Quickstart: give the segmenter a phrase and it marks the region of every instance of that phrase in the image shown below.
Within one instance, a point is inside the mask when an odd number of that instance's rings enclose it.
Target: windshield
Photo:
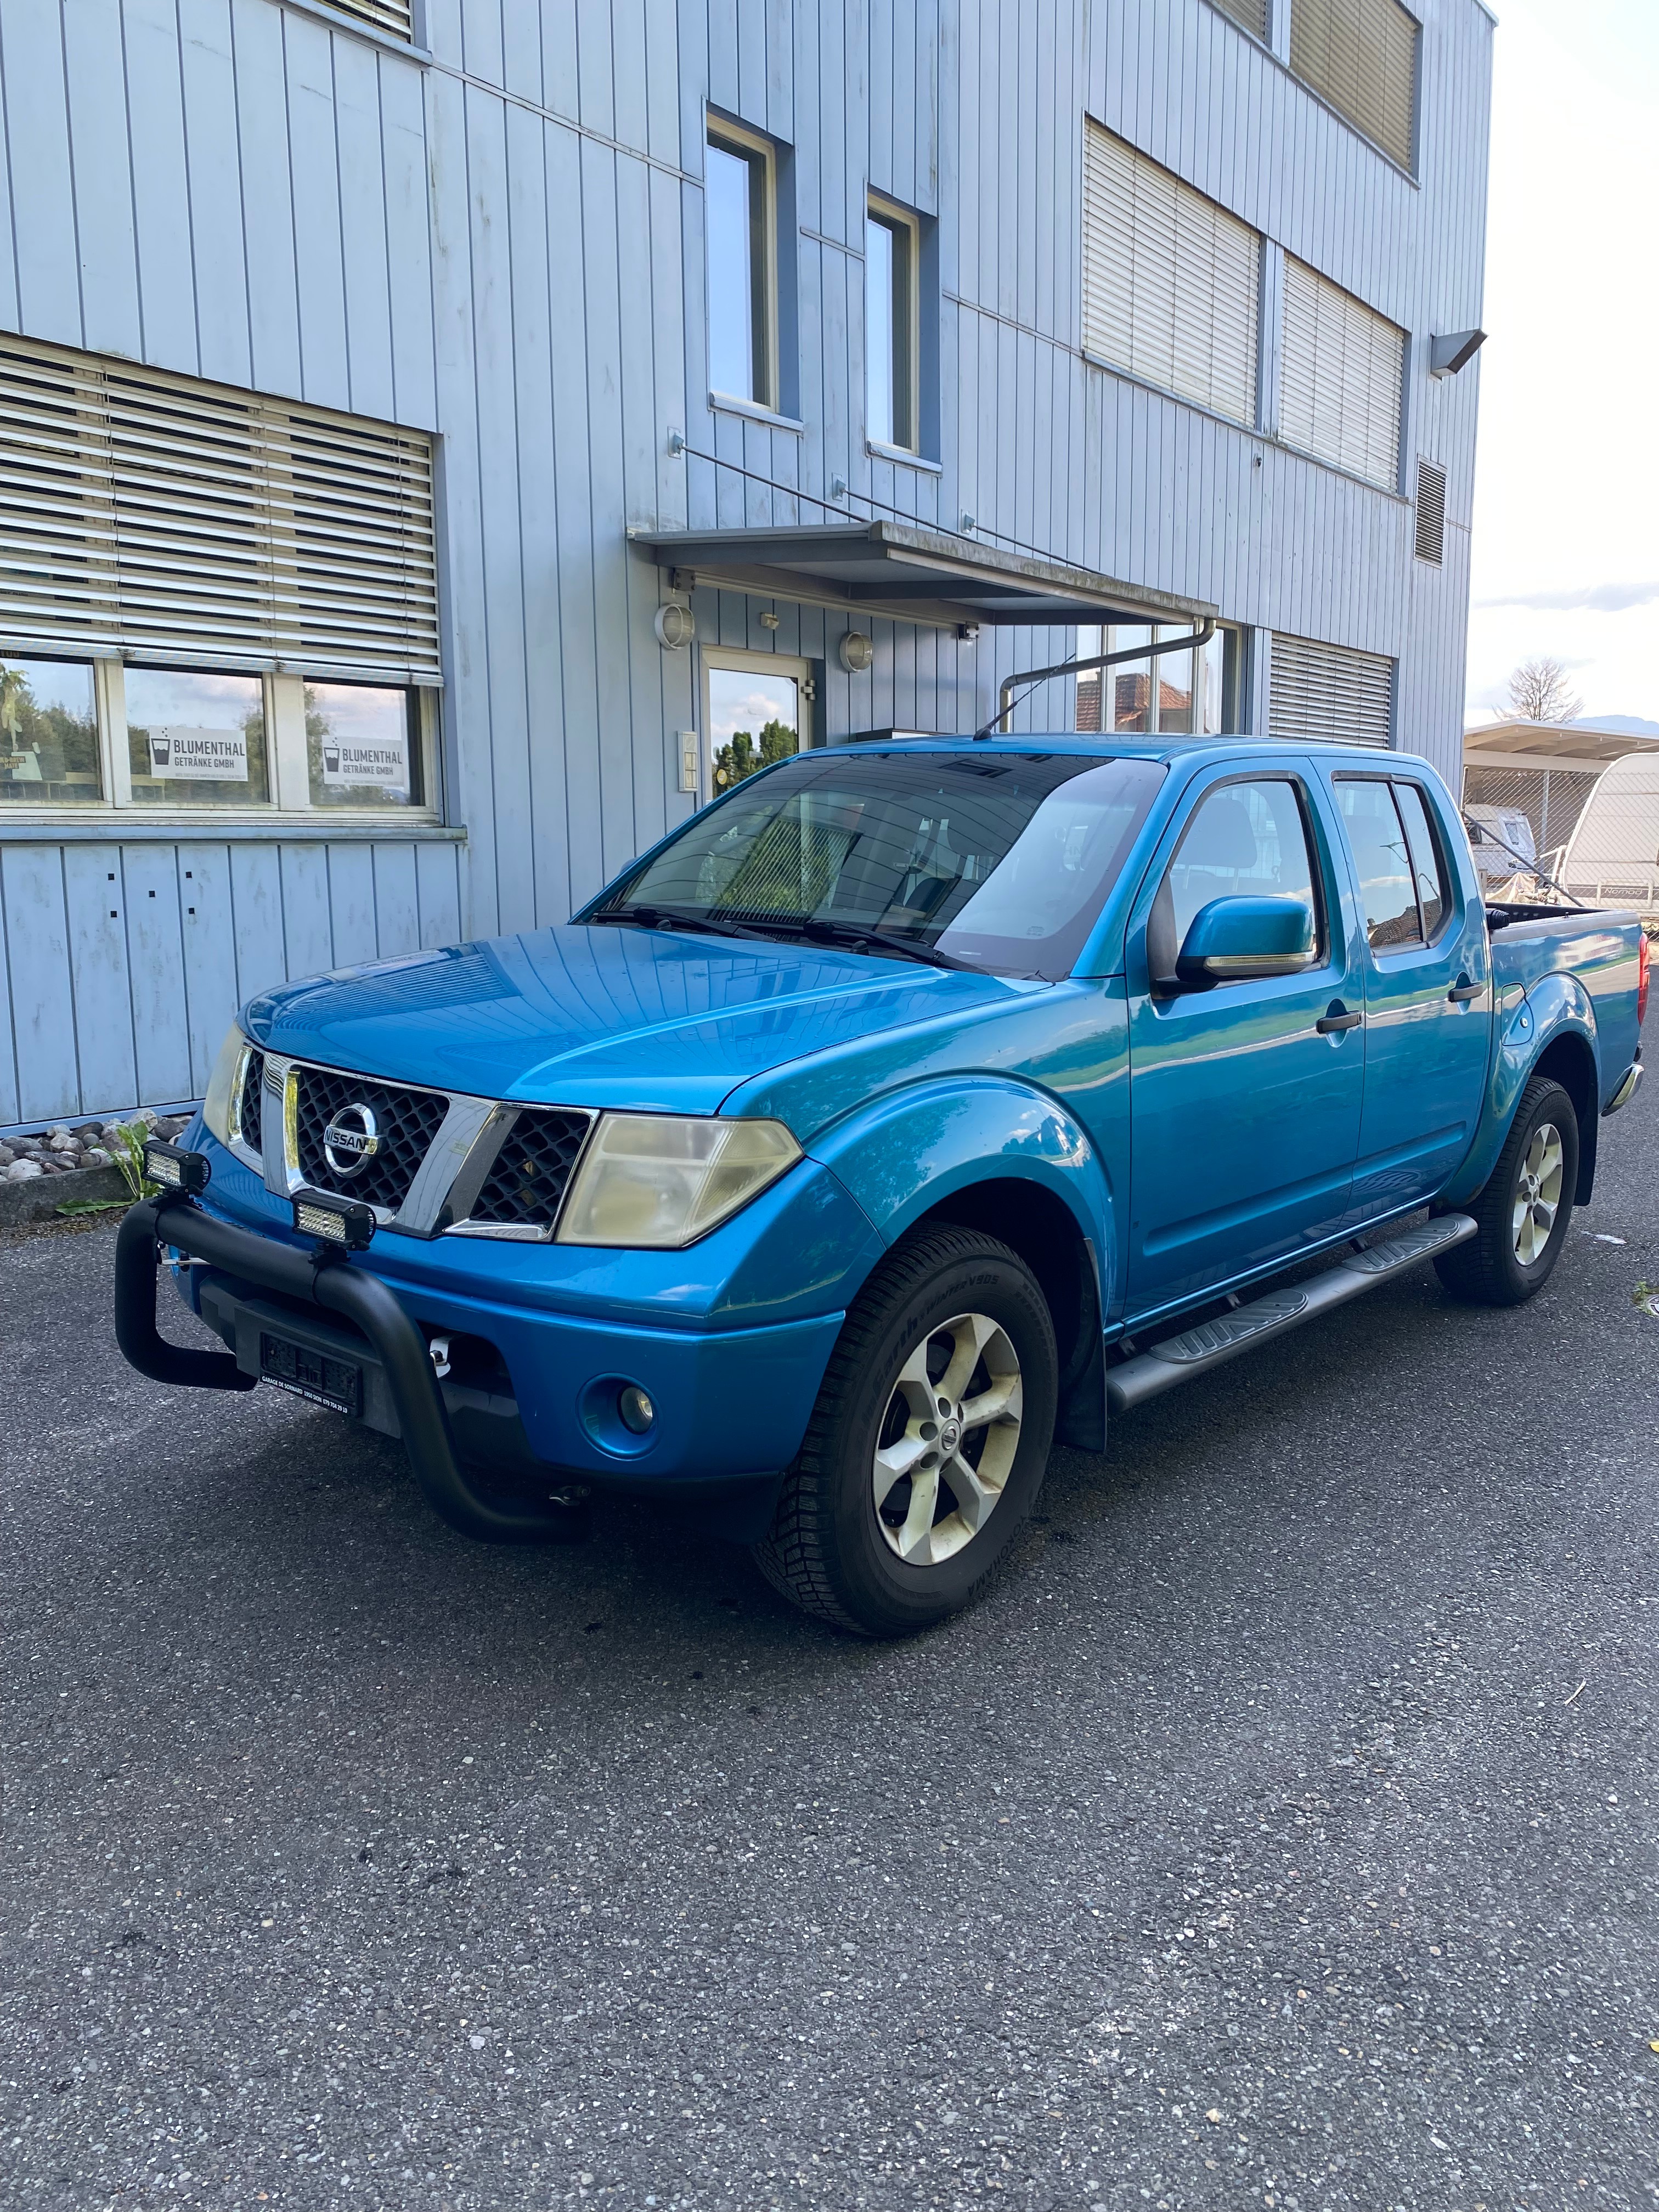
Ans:
[[[699,817],[585,914],[584,920],[845,945],[850,949],[1001,974],[1058,981],[1070,973],[1165,771],[1158,763],[1045,754],[958,757],[837,747],[805,754],[747,785]]]

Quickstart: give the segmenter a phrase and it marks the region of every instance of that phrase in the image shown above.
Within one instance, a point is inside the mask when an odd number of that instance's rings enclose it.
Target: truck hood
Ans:
[[[243,1009],[243,1026],[258,1045],[344,1070],[514,1101],[713,1113],[736,1087],[789,1062],[862,1039],[890,1039],[896,1030],[1013,1002],[1050,987],[830,949],[573,924],[327,974],[261,994]]]

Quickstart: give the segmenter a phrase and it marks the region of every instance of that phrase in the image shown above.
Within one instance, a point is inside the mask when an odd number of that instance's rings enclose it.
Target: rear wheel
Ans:
[[[1434,1264],[1443,1285],[1455,1296],[1468,1302],[1505,1306],[1522,1303],[1540,1290],[1557,1264],[1566,1235],[1578,1176],[1579,1142],[1577,1114],[1567,1091],[1550,1079],[1534,1077],[1523,1092],[1509,1135],[1490,1179],[1467,1209],[1480,1224],[1477,1236],[1437,1258]]]
[[[786,1478],[775,1524],[755,1555],[768,1579],[804,1609],[840,1627],[880,1638],[915,1632],[963,1607],[1006,1552],[1032,1507],[1046,1468],[1055,1416],[1058,1364],[1052,1321],[1036,1280],[1011,1249],[978,1232],[946,1228],[923,1232],[894,1249],[854,1304],[833,1353],[800,1454]]]

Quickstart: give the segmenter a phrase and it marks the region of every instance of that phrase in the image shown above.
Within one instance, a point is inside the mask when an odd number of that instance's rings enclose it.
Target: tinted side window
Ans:
[[[1419,786],[1401,782],[1393,787],[1407,832],[1425,936],[1432,939],[1446,911],[1449,900],[1438,844],[1432,832],[1425,797]]]
[[[1370,944],[1376,950],[1395,949],[1421,941],[1419,912],[1407,839],[1389,785],[1382,781],[1338,779],[1334,787],[1357,865]]]
[[[1321,917],[1304,823],[1295,786],[1286,780],[1265,780],[1230,783],[1212,791],[1200,801],[1165,876],[1149,925],[1149,958],[1155,977],[1168,978],[1191,922],[1200,908],[1215,898],[1246,895],[1295,897],[1308,908],[1318,939]]]

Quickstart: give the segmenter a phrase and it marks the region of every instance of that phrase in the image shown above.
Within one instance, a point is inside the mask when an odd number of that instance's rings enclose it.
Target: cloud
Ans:
[[[1586,611],[1614,613],[1659,602],[1659,580],[1639,583],[1607,583],[1571,590],[1515,593],[1480,598],[1474,604],[1481,608],[1515,607],[1540,611]]]

